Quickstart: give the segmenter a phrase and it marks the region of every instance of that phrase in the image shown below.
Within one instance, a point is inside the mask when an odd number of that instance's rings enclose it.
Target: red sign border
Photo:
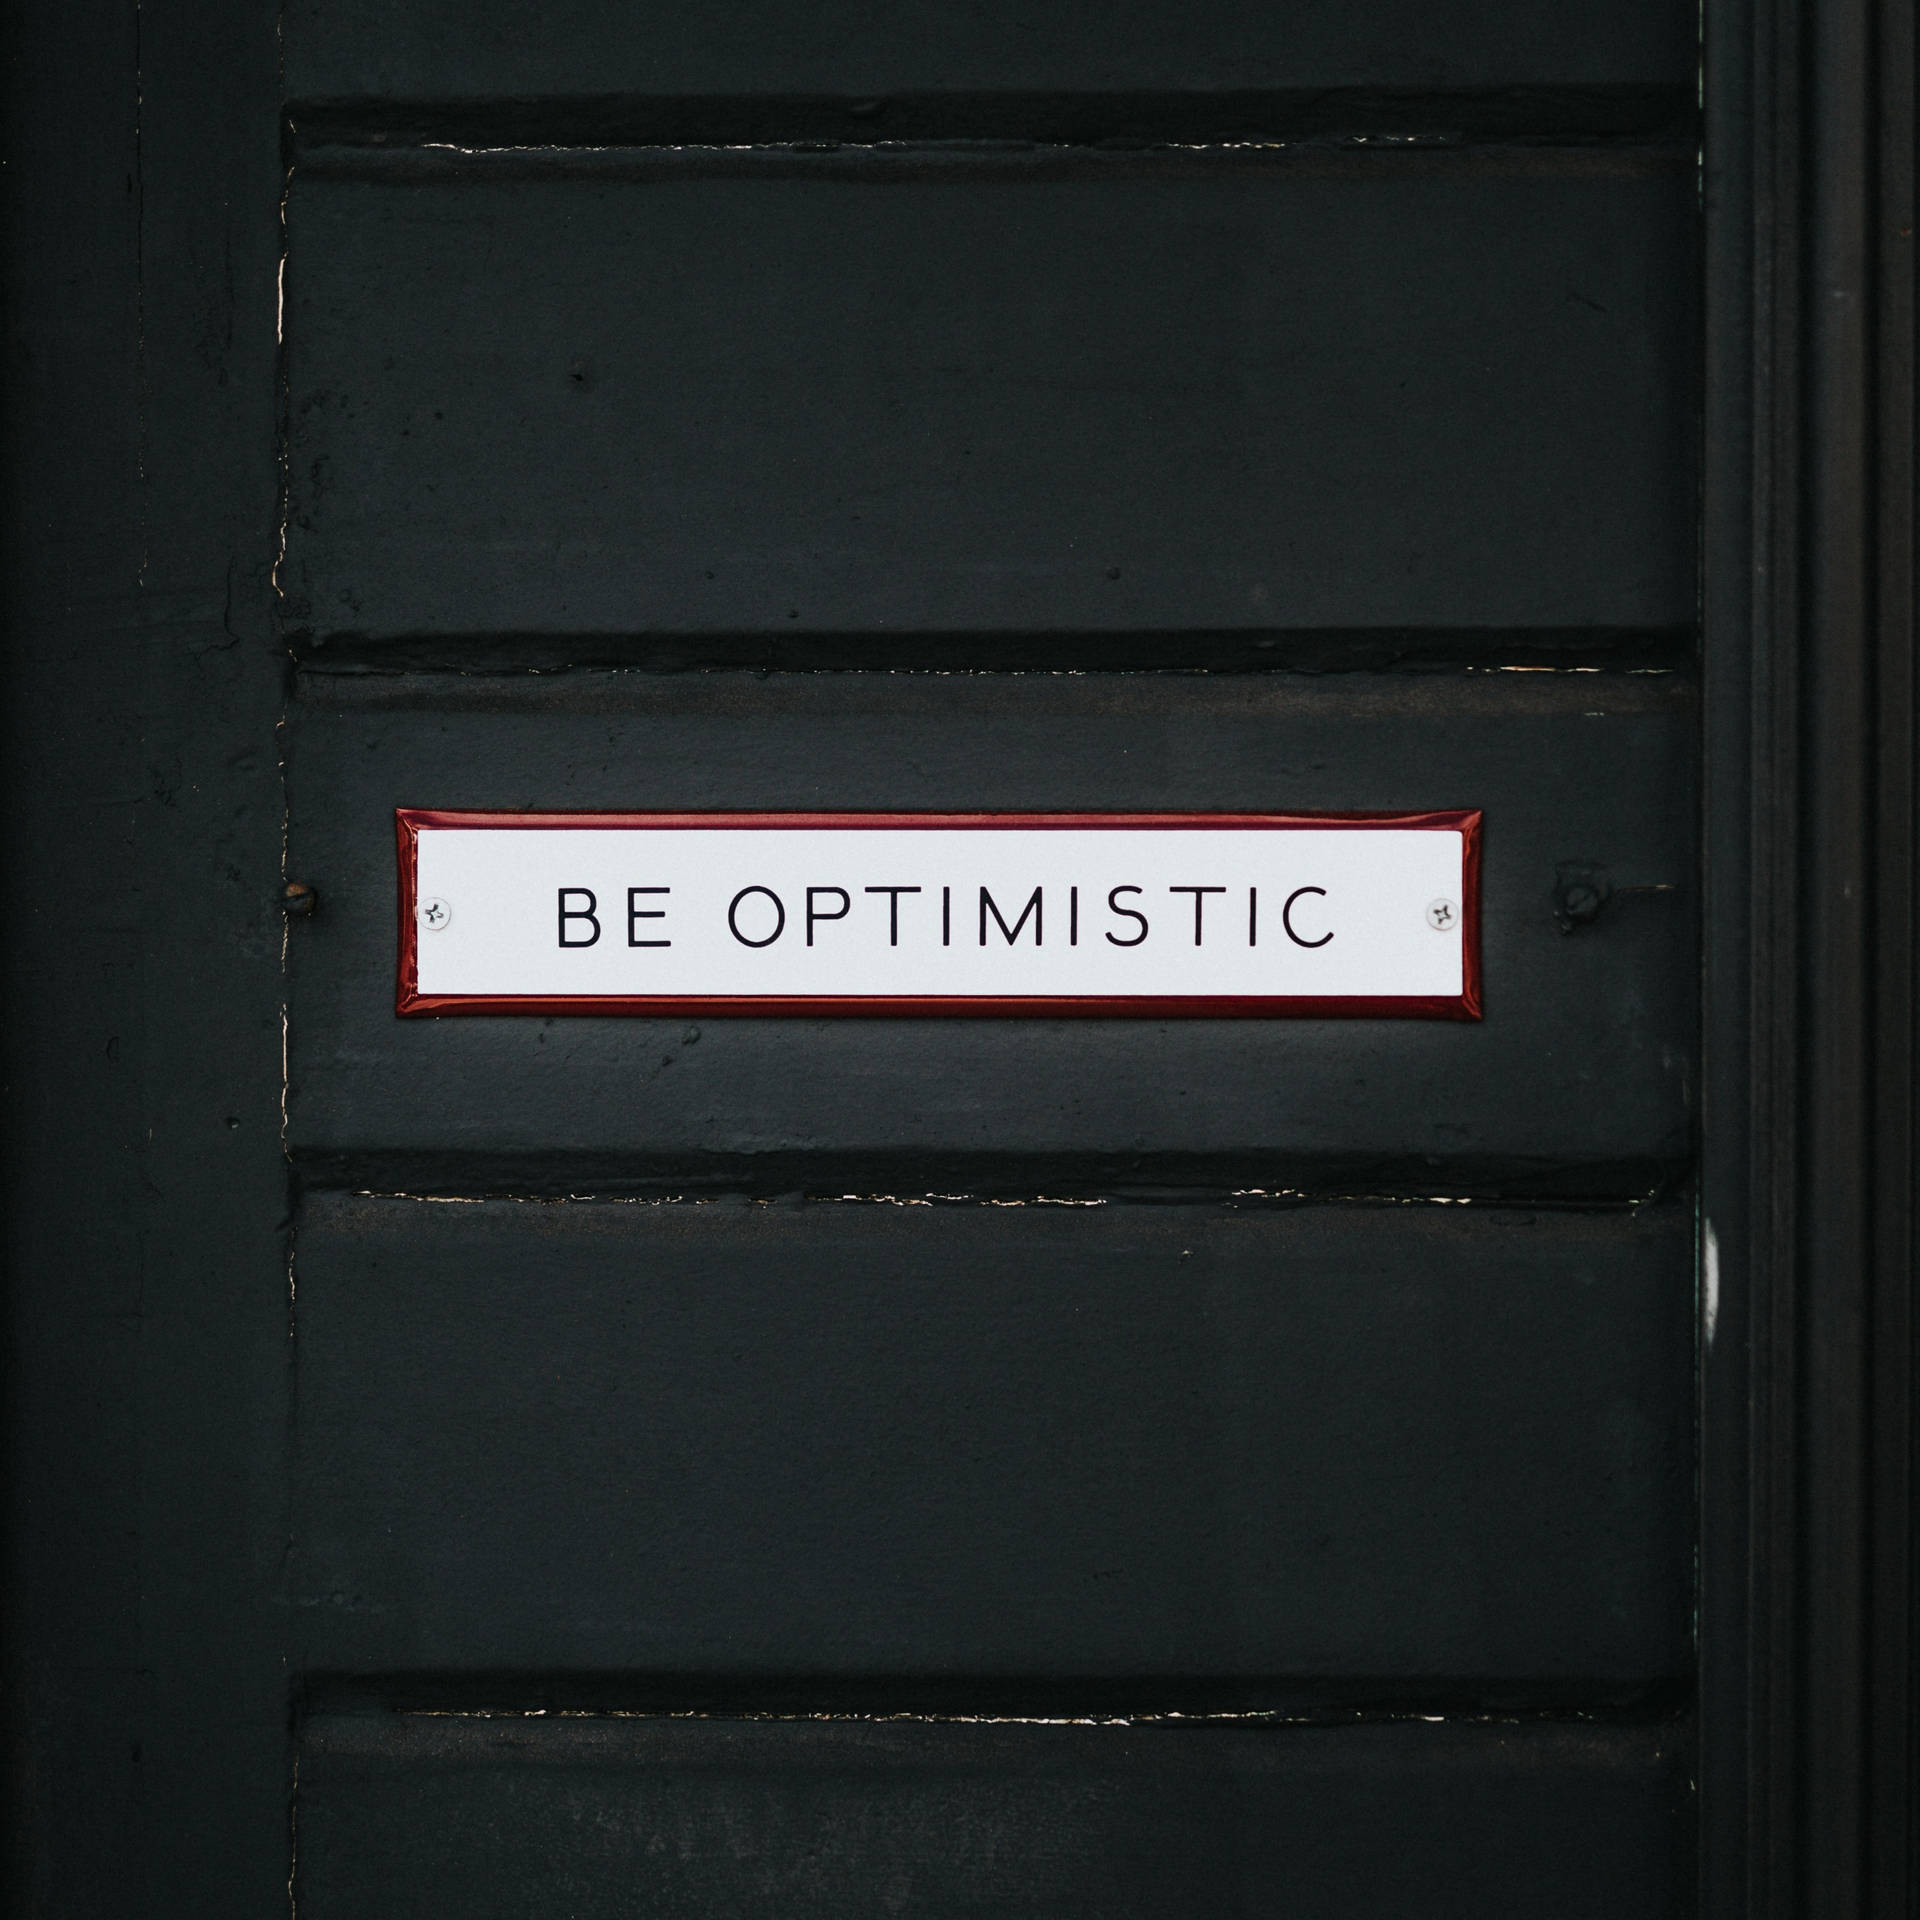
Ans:
[[[399,879],[399,960],[395,1012],[403,1018],[461,1015],[948,1018],[1419,1018],[1476,1021],[1482,1018],[1480,928],[1481,810],[1435,810],[1405,813],[1169,813],[739,812],[577,812],[449,810],[400,807],[395,810]],[[423,994],[418,991],[417,842],[421,830],[453,827],[482,831],[488,828],[849,830],[928,829],[1122,830],[1398,829],[1460,832],[1463,837],[1463,990],[1459,996],[738,996],[650,996]]]

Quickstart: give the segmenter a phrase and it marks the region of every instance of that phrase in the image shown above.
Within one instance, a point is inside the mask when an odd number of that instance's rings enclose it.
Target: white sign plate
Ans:
[[[1478,812],[1321,816],[1229,814],[514,814],[400,809],[400,1013],[1243,1016],[1394,1016],[1478,1019]]]

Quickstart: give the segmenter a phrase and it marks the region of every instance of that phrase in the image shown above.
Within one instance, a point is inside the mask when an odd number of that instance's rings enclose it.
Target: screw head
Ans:
[[[451,907],[444,899],[434,897],[419,902],[417,909],[417,919],[424,929],[435,932],[444,930],[451,920]]]
[[[1425,917],[1428,925],[1435,930],[1445,932],[1453,930],[1457,924],[1459,911],[1455,903],[1445,898],[1437,898],[1429,902],[1425,910]]]

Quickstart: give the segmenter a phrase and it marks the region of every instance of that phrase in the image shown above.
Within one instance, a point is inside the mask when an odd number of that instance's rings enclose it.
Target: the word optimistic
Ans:
[[[812,948],[824,927],[853,918],[856,897],[880,896],[847,933],[860,929],[877,941],[883,925],[888,946],[901,946],[904,923],[909,940],[931,941],[936,924],[941,947],[955,944],[955,892],[951,884],[938,887],[937,918],[930,886],[892,884],[861,887],[857,893],[837,885],[806,886],[791,918],[786,900],[773,888],[755,884],[739,889],[728,905],[724,919],[735,942],[757,950],[776,945],[791,928]],[[1050,924],[1056,944],[1062,939],[1059,888],[1050,922],[1044,887],[1036,885],[1024,901],[1003,906],[983,884],[974,903],[961,899],[961,942],[970,931],[981,948],[999,940],[1009,947],[1029,938],[1035,948],[1045,945]],[[1190,944],[1260,944],[1261,910],[1258,887],[1246,886],[1244,916],[1224,898],[1210,916],[1212,897],[1230,894],[1225,885],[1168,885],[1166,894],[1191,897]],[[1146,888],[1119,884],[1107,890],[1103,908],[1110,924],[1090,925],[1087,934],[1118,948],[1140,948],[1153,935]],[[626,889],[626,944],[630,947],[669,947],[672,933],[654,925],[670,921],[670,887],[634,886]],[[587,886],[557,889],[557,944],[563,948],[592,948],[603,936],[597,892]],[[1286,892],[1276,916],[1283,937],[1297,947],[1321,948],[1334,939],[1321,909],[1301,905],[1310,898],[1326,899],[1328,889],[1309,883]],[[1081,887],[1065,888],[1064,945],[1079,946],[1082,936]],[[1179,906],[1161,937],[1185,941],[1190,930],[1187,909]],[[1089,903],[1089,919],[1103,912],[1100,902]]]

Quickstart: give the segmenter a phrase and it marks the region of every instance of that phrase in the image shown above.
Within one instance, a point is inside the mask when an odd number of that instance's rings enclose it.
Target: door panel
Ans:
[[[1616,0],[1604,7],[1561,9],[1532,0],[1455,0],[1441,9],[1392,0],[1359,11],[1330,0],[1298,0],[1283,9],[1229,0],[1122,0],[1111,6],[1061,0],[1037,8],[995,0],[960,7],[912,0],[891,7],[742,0],[696,9],[595,0],[559,0],[532,17],[521,6],[433,0],[296,0],[286,11],[288,87],[295,100],[517,101],[544,94],[603,102],[611,96],[834,96],[1105,91],[1115,93],[1353,87],[1447,88],[1556,82],[1585,86],[1693,82],[1693,19],[1675,0]],[[851,126],[888,124],[871,110]]]
[[[906,1178],[921,1190],[1048,1180],[1202,1178],[1237,1187],[1638,1196],[1673,1175],[1689,1151],[1694,1010],[1692,693],[1681,676],[1526,673],[1432,676],[661,676],[610,673],[552,679],[306,674],[289,735],[290,869],[323,897],[292,951],[290,1146],[311,1175],[446,1190],[527,1182],[544,1191],[721,1179],[857,1188]],[[396,805],[1090,809],[1484,807],[1485,1022],[1473,1025],[1402,1021],[707,1021],[691,1040],[685,1023],[601,1019],[396,1021],[391,1013],[396,940],[392,808]],[[1598,863],[1619,891],[1596,921],[1562,932],[1555,889],[1565,864]]]
[[[1313,1920],[1349,1915],[1554,1915],[1556,1920],[1655,1920],[1684,1899],[1684,1758],[1669,1738],[1645,1729],[1426,1726],[1294,1729],[1069,1724],[997,1725],[327,1714],[308,1720],[301,1749],[301,1909],[315,1920],[378,1920],[441,1912],[493,1917],[559,1911],[586,1920],[636,1913],[829,1915],[915,1913],[1053,1916],[1283,1914]]]
[[[1694,623],[1692,166],[1667,152],[1150,154],[738,154],[681,149],[557,158],[319,151],[295,171],[289,205],[290,529],[282,576],[291,624],[333,644],[484,635],[819,635],[1107,633],[1369,629],[1684,632]]]
[[[1022,98],[1054,135],[995,145],[1008,54],[982,14],[864,33],[817,14],[714,53],[726,15],[671,25],[638,70],[630,28],[581,96],[587,0],[554,16],[507,101],[494,17],[454,44],[433,12],[297,14],[287,233],[287,867],[321,902],[290,940],[287,1145],[296,1177],[293,1470],[285,1580],[299,1711],[302,1904],[310,1911],[790,1911],[1667,1913],[1683,1872],[1692,1603],[1692,1164],[1697,1033],[1694,169],[1688,145],[1640,140],[1675,74],[1651,12],[1492,50],[1493,13],[1361,46],[1382,23],[1294,17],[1288,53],[1332,90],[1546,62],[1557,144],[1221,142],[1221,101],[1270,63],[1269,26],[1164,14],[1155,141],[1123,153],[1082,136],[1147,69],[1144,42],[1089,55],[1041,21]],[[394,1018],[394,809],[1485,810],[1483,1022]],[[891,74],[874,133],[839,141],[826,70]],[[1649,84],[1585,145],[1576,74]]]
[[[1692,1212],[1697,1026],[1696,176],[1685,9],[1643,0],[1549,16],[1496,0],[1442,10],[1000,9],[649,11],[300,0],[287,17],[280,527],[257,556],[284,666],[285,876],[318,892],[286,939],[287,1340],[231,1391],[275,1436],[247,1496],[272,1628],[258,1636],[293,1777],[294,1896],[307,1912],[1667,1913],[1683,1902],[1692,1660]],[[397,807],[1485,810],[1483,1022],[394,1019]],[[144,1418],[157,1435],[233,1415],[155,1379]],[[219,784],[200,764],[148,782],[158,806]]]
[[[436,1204],[413,1199],[315,1195],[298,1224],[299,1376],[292,1586],[312,1670],[798,1676],[1098,1676],[1108,1681],[1308,1675],[1396,1698],[1577,1687],[1625,1696],[1680,1675],[1687,1660],[1692,1228],[1680,1208],[1580,1213],[1099,1203],[982,1206],[843,1201]]]

